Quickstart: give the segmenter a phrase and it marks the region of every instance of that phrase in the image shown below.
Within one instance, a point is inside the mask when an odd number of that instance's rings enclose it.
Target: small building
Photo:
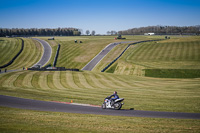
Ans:
[[[144,35],[155,35],[155,33],[144,33]]]

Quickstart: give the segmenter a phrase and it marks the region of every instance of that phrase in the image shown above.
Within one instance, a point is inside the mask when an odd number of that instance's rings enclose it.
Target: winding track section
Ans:
[[[42,45],[43,49],[44,49],[43,54],[39,61],[35,64],[31,67],[34,67],[38,65],[40,65],[42,67],[43,66],[50,60],[52,52],[52,49],[48,42],[45,41],[37,38],[31,38],[37,41]],[[20,71],[23,69],[18,69],[14,70],[7,70],[7,72],[11,72]],[[5,73],[5,71],[1,71],[3,72],[0,72],[0,74]]]
[[[44,49],[43,55],[39,61],[35,64],[31,67],[34,67],[38,65],[40,65],[42,67],[43,66],[50,60],[52,52],[51,46],[49,45],[50,44],[45,41],[37,38],[32,38],[35,40],[39,42],[39,44],[40,42]]]
[[[57,112],[79,113],[82,114],[93,114],[104,115],[121,116],[138,117],[142,117],[161,118],[168,118],[187,119],[200,119],[200,113],[187,113],[167,112],[162,112],[150,111],[130,110],[112,110],[108,109],[104,110],[99,107],[85,106],[75,105],[71,104],[67,104],[52,102],[43,101],[27,99],[20,98],[1,95],[0,96],[0,106],[16,108],[32,110],[46,111]]]
[[[81,69],[84,70],[90,71],[104,58],[113,48],[119,44],[124,43],[132,43],[136,41],[124,41],[126,42],[121,42],[111,43],[108,45],[98,54],[85,66]]]

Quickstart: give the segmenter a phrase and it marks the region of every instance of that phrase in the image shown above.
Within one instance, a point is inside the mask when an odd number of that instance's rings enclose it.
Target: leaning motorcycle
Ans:
[[[108,96],[106,99],[105,97],[104,103],[102,105],[102,109],[111,109],[120,110],[122,106],[124,103],[121,102],[125,99],[124,98],[120,98],[113,101],[115,103],[111,103],[111,100]]]

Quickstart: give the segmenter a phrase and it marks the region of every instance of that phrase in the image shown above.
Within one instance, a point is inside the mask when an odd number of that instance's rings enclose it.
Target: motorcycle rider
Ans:
[[[115,92],[113,94],[108,97],[110,97],[111,105],[112,107],[114,105],[114,101],[117,99],[119,99],[119,96],[117,95],[117,91],[113,91]],[[115,98],[112,98],[113,97]]]

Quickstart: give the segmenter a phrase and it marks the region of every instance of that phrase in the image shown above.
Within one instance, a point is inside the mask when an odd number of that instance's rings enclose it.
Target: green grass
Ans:
[[[145,76],[150,77],[166,78],[199,78],[200,76],[200,69],[145,69]]]
[[[200,69],[200,37],[178,37],[180,38],[175,38],[173,39],[156,42],[150,42],[134,45],[136,46],[131,46],[120,59],[117,63],[119,64],[116,68],[115,74],[136,75],[140,76],[144,76],[146,74],[145,73],[144,69]],[[187,77],[182,77],[185,78]]]
[[[49,101],[62,101],[69,102],[72,100],[77,103],[85,103],[90,104],[101,105],[105,97],[113,93],[114,90],[118,91],[120,97],[125,98],[125,105],[122,107],[125,109],[135,108],[137,110],[170,111],[175,112],[199,112],[200,108],[200,89],[199,79],[156,79],[125,75],[120,75],[109,73],[85,72],[71,72],[67,71],[61,72],[46,72],[24,71],[20,72],[16,72],[4,74],[0,74],[0,94],[33,99]]]
[[[128,109],[133,108],[137,110],[168,111],[177,112],[185,112],[200,113],[200,79],[174,79],[154,78],[144,77],[145,73],[144,69],[150,68],[153,69],[157,68],[168,69],[199,69],[199,37],[171,37],[172,39],[159,42],[160,43],[145,43],[135,46],[131,46],[125,54],[111,68],[113,73],[100,73],[101,69],[118,56],[119,52],[123,51],[127,44],[121,44],[114,48],[95,68],[92,72],[72,72],[68,71],[56,72],[47,72],[25,71],[0,74],[0,95],[6,95],[48,101],[60,101],[82,103],[101,105],[105,97],[113,93],[114,90],[118,91],[119,96],[125,98],[123,109]],[[86,115],[66,113],[60,113],[32,111],[0,107],[0,128],[1,132],[115,132],[116,129],[119,132],[199,132],[199,120],[188,120],[168,119],[146,118],[109,116],[91,115]],[[52,63],[56,52],[58,42],[62,45],[57,65],[71,68],[75,67],[80,69],[105,47],[109,43],[123,40],[114,40],[114,36],[101,36],[99,37],[83,36],[77,37],[55,37],[55,40],[50,40],[46,37],[40,38],[49,42],[53,49],[53,53],[50,63]],[[33,62],[37,62],[40,58],[42,49],[40,44],[35,41],[28,39],[24,39],[26,47],[24,53],[19,58],[18,62],[14,66],[10,66],[10,69],[20,68],[24,66],[31,66]],[[144,40],[160,38],[165,38],[162,36],[126,36],[128,41],[135,40]],[[83,44],[74,44],[74,40],[82,40]],[[155,50],[157,45],[159,49]]]
[[[24,42],[24,48],[22,52],[16,59],[12,64],[5,68],[9,70],[14,69],[22,69],[24,67],[31,67],[36,63],[38,62],[42,55],[43,48],[42,47],[37,41],[27,38],[23,38]],[[9,60],[10,58],[11,57],[7,56],[3,59]],[[20,49],[21,47],[21,41],[17,43],[20,43]],[[2,51],[4,51],[4,49],[0,49]],[[13,55],[17,55],[15,54],[10,54]],[[7,43],[6,44],[7,46]],[[8,53],[9,55],[9,52]]]
[[[63,113],[50,112],[34,111],[27,110],[15,109],[4,107],[0,107],[0,128],[1,132],[9,133],[26,132],[71,132],[81,133],[86,132],[97,132],[101,133],[103,132],[107,133],[116,132],[123,132],[130,133],[134,132],[138,133],[149,132],[149,133],[164,132],[176,133],[179,132],[184,133],[195,132],[199,132],[200,128],[199,126],[200,122],[199,120],[170,119],[150,118],[145,118],[114,116],[92,115],[83,114]]]
[[[117,63],[116,63],[111,67],[105,72],[111,73],[115,73],[114,72],[117,66]]]
[[[0,58],[1,56],[0,61],[0,66],[2,66],[6,64],[13,59],[14,56],[20,51],[21,47],[21,41],[19,39],[15,38],[10,38],[0,37]]]

